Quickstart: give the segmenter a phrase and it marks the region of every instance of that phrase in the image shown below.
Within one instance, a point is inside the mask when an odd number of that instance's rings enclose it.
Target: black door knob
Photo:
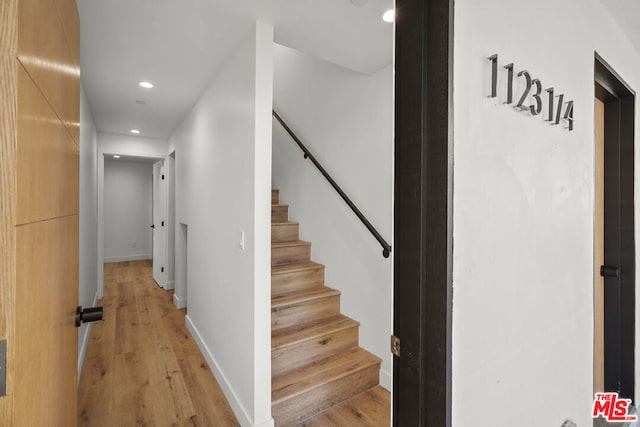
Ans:
[[[617,267],[612,266],[608,266],[602,265],[600,271],[600,275],[603,277],[619,277],[619,268]]]
[[[153,224],[149,227],[151,228],[155,228],[155,225]]]
[[[78,327],[83,323],[91,322],[103,319],[103,307],[91,307],[83,309],[82,306],[78,306],[76,310],[75,323],[76,327]]]

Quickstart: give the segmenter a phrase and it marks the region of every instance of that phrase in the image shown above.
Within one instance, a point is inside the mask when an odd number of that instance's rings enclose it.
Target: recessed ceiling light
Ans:
[[[113,158],[117,159],[121,157],[120,155],[113,155]]]
[[[139,86],[143,87],[144,88],[150,89],[154,87],[154,86],[151,82],[145,81],[141,81],[140,83],[139,81]]]
[[[140,134],[140,130],[136,129],[132,129],[129,131],[133,134]]]
[[[382,20],[385,22],[392,23],[394,20],[395,14],[393,9],[388,9],[390,10],[385,11],[382,16]]]

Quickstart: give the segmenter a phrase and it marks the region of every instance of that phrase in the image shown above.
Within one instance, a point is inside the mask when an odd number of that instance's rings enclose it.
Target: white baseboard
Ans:
[[[169,281],[165,283],[164,289],[167,290],[171,290],[175,289],[175,281]]]
[[[147,260],[152,259],[152,255],[150,254],[139,254],[137,255],[131,255],[111,257],[104,257],[104,263],[109,263],[129,261]]]
[[[182,309],[187,307],[187,302],[186,298],[181,298],[176,294],[174,292],[173,300],[174,304],[178,309]]]
[[[77,370],[77,379],[79,385],[81,376],[84,364],[88,342],[92,325],[90,322],[85,329],[81,344],[80,350],[78,355]]]
[[[272,419],[271,417],[270,419],[266,421],[256,425],[255,427],[273,427],[275,426],[273,417]]]
[[[251,418],[242,404],[210,351],[189,316],[185,317],[185,324],[196,342],[201,352],[207,361],[211,370],[223,391],[237,419],[243,427],[274,427],[274,422],[273,418],[254,426]]]
[[[91,330],[92,324],[90,322],[84,330],[84,334],[81,341],[78,357],[77,366],[77,380],[79,384],[84,364],[85,357]],[[98,299],[98,293],[95,294],[92,306],[95,306]]]

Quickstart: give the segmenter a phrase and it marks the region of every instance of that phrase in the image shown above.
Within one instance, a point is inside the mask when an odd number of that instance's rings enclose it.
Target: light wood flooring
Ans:
[[[391,409],[389,392],[381,386],[377,386],[343,403],[329,409],[307,420],[300,425],[304,427],[390,427],[390,413]]]
[[[185,325],[185,310],[178,310],[172,303],[173,293],[159,288],[153,280],[150,260],[105,264],[104,297],[98,304],[104,306],[104,320],[93,324],[78,393],[78,426],[210,426],[223,427],[239,425],[225,397]]]
[[[93,323],[78,394],[78,425],[103,427],[124,426],[203,426],[230,427],[239,425],[225,397],[185,325],[185,310],[178,310],[172,303],[173,293],[159,288],[153,280],[150,260],[105,264],[104,298],[96,304],[104,307],[104,321]],[[306,427],[389,427],[390,396],[388,391],[378,386],[324,412],[300,424]]]

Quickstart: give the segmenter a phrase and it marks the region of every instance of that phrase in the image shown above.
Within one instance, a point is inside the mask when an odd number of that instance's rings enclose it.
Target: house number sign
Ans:
[[[510,63],[502,67],[507,72],[506,85],[506,97],[505,104],[515,104],[514,108],[523,111],[528,111],[531,116],[537,116],[542,113],[544,104],[548,104],[546,108],[547,113],[545,121],[553,125],[559,125],[562,121],[566,123],[566,127],[569,131],[573,131],[574,115],[574,100],[565,101],[564,94],[556,94],[553,87],[544,89],[543,83],[538,78],[532,78],[531,74],[526,70],[519,71],[516,75],[518,78],[523,79],[522,92],[516,93],[514,99],[514,64]],[[498,54],[494,54],[488,58],[491,64],[491,89],[490,98],[496,98],[498,95],[498,75],[499,71],[498,60]],[[533,103],[526,105],[529,98],[533,99]]]

